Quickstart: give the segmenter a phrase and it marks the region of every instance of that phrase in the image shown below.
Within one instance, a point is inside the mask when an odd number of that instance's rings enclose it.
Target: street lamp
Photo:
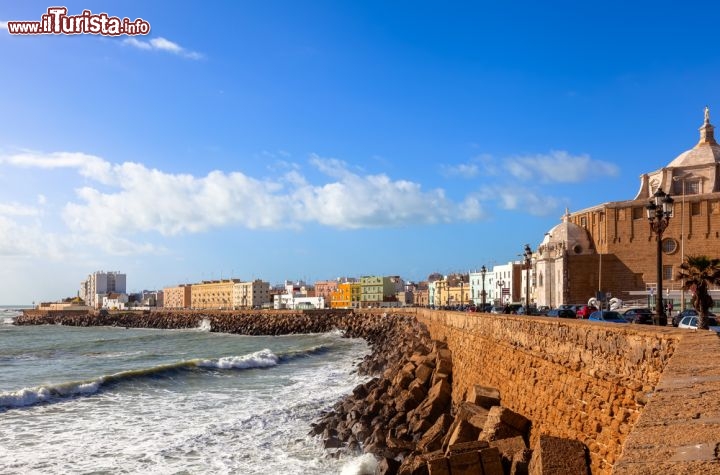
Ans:
[[[656,303],[657,325],[667,326],[667,318],[662,303],[662,236],[669,223],[673,208],[673,198],[659,189],[653,194],[653,198],[646,206],[647,215],[651,230],[656,234],[657,250],[657,278]]]
[[[528,243],[524,247],[524,255],[526,271],[526,297],[525,314],[529,316],[530,290],[530,272],[532,255],[532,251]]]
[[[483,265],[480,270],[482,278],[482,282],[481,301],[482,305],[481,310],[483,313],[485,310],[486,297],[485,286],[485,277],[487,270],[485,266]]]

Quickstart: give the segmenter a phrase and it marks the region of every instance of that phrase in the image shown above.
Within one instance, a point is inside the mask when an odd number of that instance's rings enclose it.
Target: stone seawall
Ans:
[[[480,384],[498,388],[502,396],[502,405],[533,421],[529,445],[536,446],[540,434],[577,440],[586,445],[589,451],[592,474],[609,474],[621,454],[623,445],[658,383],[664,369],[674,352],[679,339],[678,331],[648,326],[595,324],[587,321],[433,311],[420,309],[417,314],[419,320],[427,325],[432,339],[445,340],[452,351],[454,368],[453,398],[459,402],[473,385]]]
[[[382,310],[366,311],[184,312],[113,313],[98,315],[29,311],[17,319],[16,324],[104,325],[165,328],[199,327],[205,320],[212,331],[258,335],[322,332],[343,328],[348,336],[366,338],[374,350],[358,370],[370,374],[385,370],[395,386],[389,387],[379,378],[366,388],[372,392],[398,393],[398,398],[411,388],[396,383],[395,376],[405,374],[408,358],[418,364],[417,343],[427,338],[444,343],[452,355],[451,397],[455,405],[471,399],[477,385],[497,388],[502,406],[530,420],[529,446],[536,450],[546,436],[579,441],[587,448],[592,474],[652,475],[657,473],[678,474],[720,474],[720,338],[716,333],[637,325],[617,325],[549,318],[434,311],[423,309],[403,309],[401,315],[387,314]],[[353,414],[356,403],[369,399],[359,393],[338,404]]]

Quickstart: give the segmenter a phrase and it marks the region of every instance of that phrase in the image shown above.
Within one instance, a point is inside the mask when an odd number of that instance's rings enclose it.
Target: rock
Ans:
[[[452,422],[452,417],[447,414],[442,414],[437,420],[424,434],[417,444],[417,449],[423,452],[430,452],[439,450],[442,446],[442,441],[444,436]]]
[[[415,414],[422,419],[436,420],[442,413],[446,412],[451,401],[452,389],[449,382],[446,380],[441,380],[433,386],[428,393],[427,397],[423,403],[418,408]]]
[[[524,439],[520,435],[515,437],[495,440],[490,442],[490,446],[498,449],[501,456],[503,465],[506,469],[507,472],[509,472],[516,454],[525,452],[528,449]]]
[[[532,455],[532,451],[528,449],[517,453],[516,453],[513,459],[508,473],[511,475],[528,475],[529,465]]]
[[[428,471],[429,475],[451,475],[448,459],[442,452],[438,452],[431,457],[428,457],[427,464]]]
[[[459,453],[474,451],[476,452],[489,447],[489,443],[485,441],[474,441],[468,442],[454,444],[447,449],[446,455],[458,454]]]
[[[460,419],[453,430],[450,434],[448,441],[448,446],[453,445],[458,443],[476,441],[480,432],[476,427],[472,425],[466,420]]]
[[[494,447],[490,447],[479,451],[483,473],[483,475],[504,475],[500,452]]]
[[[376,468],[375,475],[395,475],[400,467],[400,462],[395,460],[391,458],[383,457],[378,463]]]
[[[323,443],[324,448],[328,449],[333,448],[337,448],[342,447],[343,444],[337,437],[333,436],[332,437],[326,438]]]
[[[498,389],[477,385],[473,385],[470,390],[465,400],[478,406],[490,409],[491,407],[500,405],[500,393]]]
[[[589,474],[587,460],[586,447],[579,441],[545,435],[541,435],[537,447],[534,448],[531,460],[528,469],[529,475],[559,475],[570,474],[585,475]]]
[[[405,458],[399,468],[398,473],[400,475],[429,475],[428,473],[427,462],[423,458],[416,456],[411,456]]]
[[[452,475],[474,475],[483,474],[479,451],[470,451],[449,455],[448,460],[450,467],[450,471]]]
[[[416,368],[415,373],[416,379],[421,381],[423,385],[428,385],[433,373],[433,367],[426,364],[421,364]]]
[[[506,408],[499,406],[494,406],[489,411],[488,416],[480,436],[482,440],[490,441],[522,435],[526,433],[529,426],[529,421],[522,416]]]

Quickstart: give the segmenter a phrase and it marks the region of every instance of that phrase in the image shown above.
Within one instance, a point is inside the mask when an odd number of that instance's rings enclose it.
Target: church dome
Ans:
[[[705,120],[703,124],[700,128],[700,141],[691,149],[682,153],[673,160],[667,167],[678,168],[699,165],[703,165],[720,163],[720,147],[714,138],[714,128],[709,121],[709,110],[706,106],[705,113]]]
[[[634,200],[648,199],[659,189],[670,194],[684,193],[684,189],[686,182],[694,185],[695,193],[707,193],[720,191],[720,146],[714,138],[714,127],[710,122],[710,115],[709,108],[705,107],[704,122],[699,129],[700,138],[697,144],[691,149],[680,154],[665,167],[655,171],[641,175],[640,188]]]
[[[592,252],[592,246],[589,234],[586,229],[576,224],[569,221],[569,212],[563,217],[563,222],[555,226],[546,233],[544,238],[539,247],[539,250],[566,249],[570,255],[577,254],[587,254]]]

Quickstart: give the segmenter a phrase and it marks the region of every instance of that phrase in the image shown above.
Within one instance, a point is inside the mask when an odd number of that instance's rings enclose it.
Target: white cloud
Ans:
[[[441,167],[443,175],[447,177],[457,177],[470,178],[474,177],[478,175],[480,171],[478,165],[471,163],[465,163],[467,164],[449,165],[442,165]]]
[[[200,53],[188,50],[182,47],[176,43],[161,37],[151,39],[147,41],[140,40],[136,38],[132,37],[123,40],[123,44],[129,45],[138,49],[147,50],[155,50],[167,52],[190,59],[197,60],[202,59],[204,56]]]
[[[21,153],[7,156],[0,156],[0,164],[4,163],[10,165],[27,168],[41,168],[45,169],[68,168],[74,168],[78,169],[81,175],[92,178],[105,184],[110,184],[110,164],[99,157],[82,153],[77,153],[59,152],[47,154],[43,154],[38,152],[26,151]]]
[[[514,157],[504,160],[504,166],[509,173],[519,179],[527,181],[535,181],[543,183],[576,183],[597,178],[603,176],[614,176],[619,172],[616,165],[604,161],[592,160],[588,155],[571,155],[565,151],[553,151],[548,154]]]
[[[489,186],[483,188],[478,195],[478,199],[482,202],[496,202],[501,209],[510,210],[522,210],[536,216],[546,216],[556,211],[561,204],[561,200],[553,196],[541,193],[537,190],[528,189],[527,187],[497,186]]]
[[[449,198],[442,189],[425,189],[417,182],[392,178],[385,174],[367,174],[351,169],[341,160],[311,155],[308,162],[326,177],[322,182],[311,182],[298,166],[287,167],[284,173],[268,179],[257,179],[238,172],[213,171],[204,176],[168,173],[133,162],[114,164],[94,155],[61,152],[53,153],[24,152],[0,157],[0,164],[45,169],[72,168],[90,182],[74,191],[77,198],[65,204],[61,216],[69,232],[64,236],[42,231],[39,222],[29,227],[13,221],[12,217],[42,217],[42,209],[10,202],[0,206],[0,224],[4,224],[0,240],[0,254],[52,256],[66,255],[90,248],[99,248],[113,254],[127,254],[163,251],[150,244],[133,241],[139,236],[158,234],[165,236],[202,232],[223,227],[238,226],[250,229],[280,229],[297,228],[313,223],[339,229],[350,229],[443,223],[480,220],[486,217],[488,207],[524,211],[537,216],[555,212],[560,203],[558,199],[527,187],[495,185],[483,188],[459,201]],[[47,200],[42,194],[37,199],[40,206]]]
[[[17,203],[4,203],[0,202],[0,216],[22,216],[26,217],[31,216],[36,216],[40,214],[39,210],[33,207],[27,206]]]
[[[94,242],[103,244],[106,237],[112,238],[106,247],[124,247],[121,238],[148,232],[156,232],[166,236],[200,232],[231,225],[255,229],[297,228],[310,222],[343,229],[473,220],[481,218],[484,212],[477,199],[469,199],[459,203],[447,198],[442,190],[423,190],[420,184],[405,180],[394,180],[384,174],[363,175],[350,171],[344,161],[312,155],[309,162],[330,179],[324,184],[312,184],[295,168],[274,179],[256,179],[239,172],[214,171],[203,177],[181,174],[171,174],[136,163],[111,164],[96,156],[78,153],[58,153],[44,154],[24,152],[16,155],[0,156],[0,163],[17,166],[49,169],[60,168],[76,168],[80,174],[109,188],[101,190],[91,184],[75,190],[77,199],[65,205],[61,216],[68,228]]]
[[[0,215],[0,256],[18,256],[22,257],[33,256],[41,256],[45,258],[56,259],[62,257],[65,253],[65,247],[57,235],[44,231],[38,224],[28,225],[22,224],[5,216]]]
[[[293,202],[297,204],[296,218],[306,221],[314,221],[329,226],[341,228],[355,228],[417,224],[431,224],[439,222],[449,222],[461,219],[477,219],[481,213],[477,203],[471,202],[457,204],[446,198],[442,190],[423,191],[420,184],[404,180],[394,181],[384,174],[362,176],[348,171],[344,163],[336,159],[324,159],[314,155],[311,159],[311,163],[324,173],[339,180],[322,186],[307,186],[297,189],[293,195]]]
[[[500,173],[493,157],[487,154],[483,154],[471,158],[468,162],[455,165],[441,165],[441,172],[445,177],[452,178],[456,177],[469,179],[479,176],[494,176]]]

